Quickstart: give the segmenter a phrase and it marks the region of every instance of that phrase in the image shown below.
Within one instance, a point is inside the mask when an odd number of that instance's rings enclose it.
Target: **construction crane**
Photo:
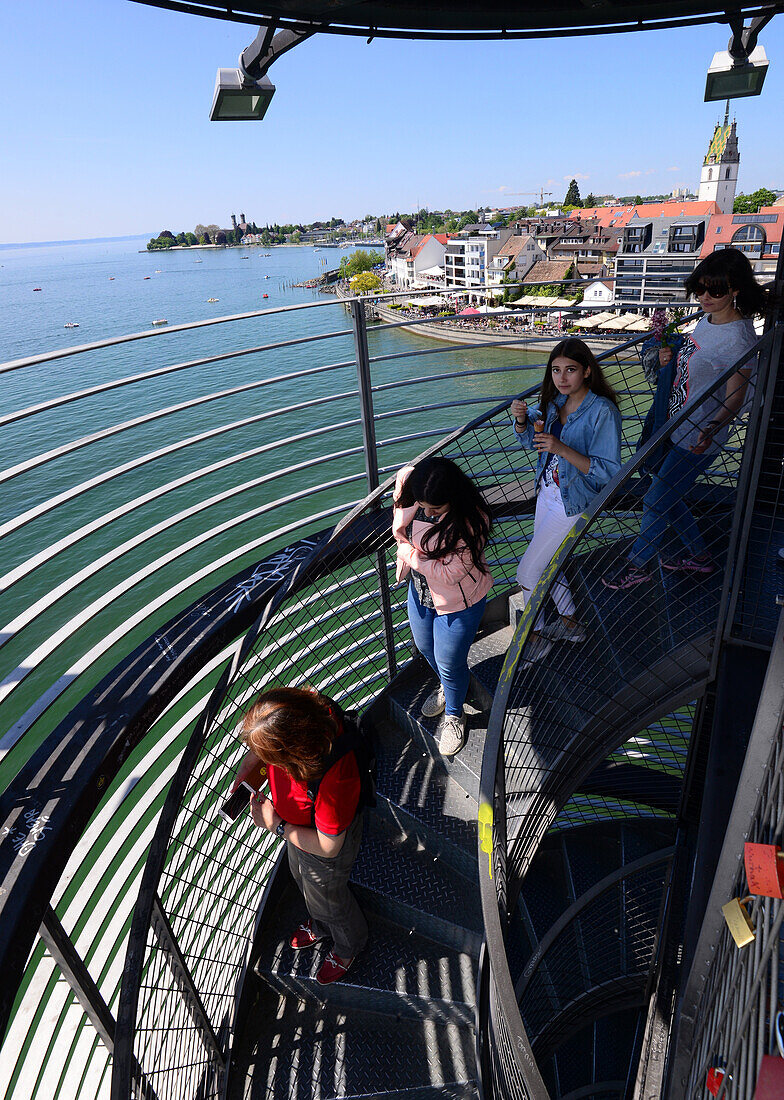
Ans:
[[[544,206],[544,196],[552,196],[553,192],[545,192],[543,188],[538,191],[531,192],[513,193],[506,192],[505,197],[538,196],[540,199],[540,206]]]

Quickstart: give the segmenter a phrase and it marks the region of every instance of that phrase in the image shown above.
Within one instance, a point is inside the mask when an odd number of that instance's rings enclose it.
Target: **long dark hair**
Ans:
[[[590,348],[580,338],[568,337],[554,347],[549,356],[541,388],[541,408],[543,416],[549,403],[555,403],[558,392],[552,377],[552,362],[560,356],[573,360],[582,366],[584,370],[591,370],[587,380],[590,390],[598,395],[606,398],[618,406],[617,394],[608,382],[596,358]]]
[[[340,731],[342,718],[340,710],[332,700],[314,690],[289,687],[279,687],[262,692],[243,717],[240,729],[241,739],[256,755],[264,765],[276,765],[300,782],[305,782],[321,774],[323,763]]]
[[[484,573],[489,572],[482,556],[491,528],[491,510],[472,480],[452,460],[440,457],[432,457],[423,460],[412,469],[401,490],[398,502],[402,507],[409,507],[418,501],[438,507],[448,504],[449,510],[423,537],[422,546],[429,558],[439,560],[456,551],[461,542],[467,547],[474,566]]]
[[[731,288],[735,293],[735,308],[744,317],[751,317],[757,314],[762,314],[771,304],[771,294],[757,282],[750,262],[745,254],[736,248],[730,247],[716,250],[699,263],[683,283],[687,293],[696,297],[697,284],[703,283],[709,290],[715,289],[719,293],[727,293]]]

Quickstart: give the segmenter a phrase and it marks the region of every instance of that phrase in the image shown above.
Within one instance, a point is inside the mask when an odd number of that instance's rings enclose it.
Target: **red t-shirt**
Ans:
[[[315,825],[319,832],[332,836],[338,835],[347,829],[355,817],[360,795],[360,782],[357,762],[353,751],[349,751],[332,766],[321,781],[315,805]],[[288,823],[311,827],[313,804],[307,796],[307,784],[299,782],[279,767],[271,764],[268,768],[270,792],[275,810]]]

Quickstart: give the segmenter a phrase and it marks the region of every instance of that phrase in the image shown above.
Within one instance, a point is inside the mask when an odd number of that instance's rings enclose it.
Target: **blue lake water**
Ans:
[[[366,491],[351,319],[334,297],[291,285],[337,265],[345,252],[298,247],[142,252],[146,241],[137,239],[0,248],[0,363],[138,332],[151,337],[3,372],[0,432],[0,563],[6,582],[15,568],[23,574],[3,591],[0,629],[37,600],[47,605],[2,645],[0,674],[22,679],[4,704],[0,733],[100,638],[117,637],[51,711],[52,720],[138,642],[205,591],[294,538],[305,520],[310,531],[329,525]],[[443,373],[516,367],[541,357],[516,351],[445,344],[404,332],[369,328],[380,464],[391,470],[496,401],[533,383],[539,370],[441,380]],[[182,332],[150,327],[156,317],[174,325],[268,308],[315,306]],[[60,629],[64,641],[26,673],[35,649]],[[303,337],[327,336],[303,345]],[[416,380],[411,389],[392,388]]]

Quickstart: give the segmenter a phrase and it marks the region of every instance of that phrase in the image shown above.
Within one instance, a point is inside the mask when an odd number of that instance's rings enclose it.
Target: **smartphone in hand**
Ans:
[[[242,782],[223,803],[218,810],[220,816],[228,823],[233,823],[242,812],[243,810],[248,808],[250,797],[255,793],[252,787],[246,782]]]

